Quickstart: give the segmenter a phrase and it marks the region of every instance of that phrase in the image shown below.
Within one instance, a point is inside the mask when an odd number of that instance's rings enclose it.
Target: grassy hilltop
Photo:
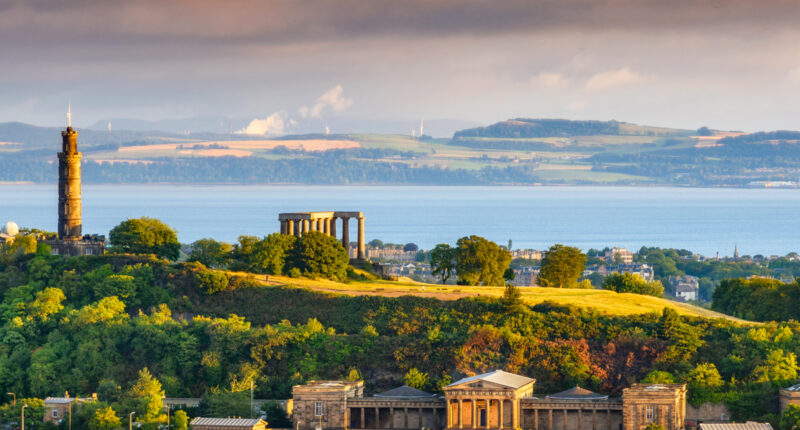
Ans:
[[[739,322],[745,321],[724,314],[696,306],[655,297],[595,289],[573,289],[530,287],[523,287],[521,291],[524,302],[531,306],[547,302],[595,310],[608,315],[621,316],[636,315],[648,313],[659,313],[665,308],[674,309],[681,315],[710,318],[719,318]],[[503,287],[482,287],[427,284],[415,282],[409,279],[397,281],[368,280],[343,283],[324,279],[301,279],[270,275],[268,282],[262,274],[254,277],[265,286],[282,286],[303,288],[318,292],[341,294],[353,296],[370,295],[389,297],[413,296],[449,300],[474,297],[485,297],[498,298],[503,295]]]

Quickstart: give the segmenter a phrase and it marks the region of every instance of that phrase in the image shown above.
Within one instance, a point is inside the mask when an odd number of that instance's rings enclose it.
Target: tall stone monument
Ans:
[[[62,136],[62,151],[58,153],[59,166],[58,197],[58,238],[63,241],[70,240],[79,240],[82,236],[82,218],[81,211],[82,207],[81,194],[81,162],[82,154],[77,151],[77,139],[78,133],[69,125],[66,130],[61,132]]]
[[[58,214],[57,237],[49,239],[45,241],[51,248],[52,253],[66,256],[87,255],[99,255],[103,253],[105,237],[98,235],[82,235],[81,161],[82,155],[77,149],[77,140],[78,132],[71,127],[71,106],[67,113],[68,122],[66,130],[62,131],[62,148],[58,154]]]

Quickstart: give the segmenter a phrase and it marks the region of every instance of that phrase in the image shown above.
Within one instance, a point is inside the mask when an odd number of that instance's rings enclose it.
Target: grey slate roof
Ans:
[[[793,386],[785,388],[784,389],[784,390],[796,392],[800,392],[800,384],[798,384]]]
[[[64,397],[48,397],[44,399],[44,404],[67,404],[71,402],[88,402],[93,400],[93,398],[80,398],[72,397],[68,398]]]
[[[402,385],[404,386],[394,388],[384,392],[373,395],[375,397],[407,398],[424,398],[435,397],[435,394],[428,393],[406,385]]]
[[[198,417],[191,421],[192,426],[200,425],[230,427],[252,427],[262,422],[262,419],[238,418],[220,418]]]
[[[608,399],[608,395],[599,394],[577,386],[555,394],[546,396],[547,399],[564,400],[603,400]]]
[[[749,421],[744,423],[701,423],[699,427],[702,430],[772,430],[771,424],[767,423],[762,423]]]
[[[461,379],[445,387],[445,388],[480,380],[490,382],[515,389],[536,381],[534,379],[523,376],[510,373],[500,370],[496,370],[494,371]]]

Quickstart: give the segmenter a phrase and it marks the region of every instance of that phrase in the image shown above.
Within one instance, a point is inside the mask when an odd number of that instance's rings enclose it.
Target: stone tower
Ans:
[[[82,154],[77,151],[77,139],[78,133],[69,125],[66,130],[62,132],[62,152],[58,153],[59,166],[58,201],[58,238],[63,241],[80,240],[82,236],[81,199],[81,162]]]

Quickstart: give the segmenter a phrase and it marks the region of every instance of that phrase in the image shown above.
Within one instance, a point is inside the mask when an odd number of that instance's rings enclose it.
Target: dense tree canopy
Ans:
[[[159,220],[146,217],[125,220],[112,229],[109,236],[110,243],[115,251],[136,254],[154,254],[159,257],[174,260],[178,258],[180,251],[180,244],[177,237],[177,233],[170,227]]]
[[[578,279],[580,278],[585,267],[586,257],[579,248],[566,246],[557,244],[550,247],[542,260],[541,266],[537,281],[540,286],[546,287],[569,288],[574,288],[578,286]]]
[[[638,274],[624,273],[614,273],[605,278],[603,284],[603,288],[621,293],[631,293],[649,295],[660,297],[663,295],[664,288],[660,281],[655,281],[649,282]]]
[[[291,266],[300,270],[304,276],[315,277],[321,277],[338,280],[343,280],[347,277],[346,270],[349,263],[349,258],[346,251],[342,245],[335,237],[319,232],[312,231],[304,234],[297,239],[291,251]]]
[[[463,237],[458,240],[456,246],[456,271],[458,278],[458,283],[464,285],[483,285],[500,286],[504,285],[504,277],[511,261],[511,255],[509,251],[502,248],[494,242],[478,236],[473,235],[468,237]]]
[[[456,250],[447,244],[437,244],[430,252],[430,263],[432,271],[432,275],[440,278],[442,284],[445,284],[450,277],[456,272]]]

